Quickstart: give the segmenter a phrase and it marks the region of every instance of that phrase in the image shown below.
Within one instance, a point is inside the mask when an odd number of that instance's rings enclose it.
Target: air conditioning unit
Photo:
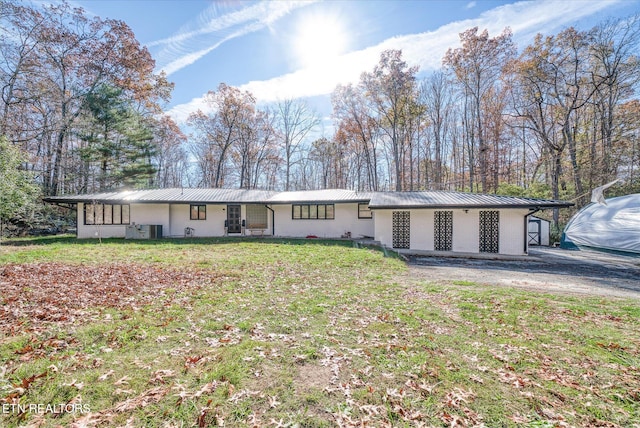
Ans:
[[[125,239],[158,239],[162,238],[162,225],[139,225],[133,224],[126,227]]]

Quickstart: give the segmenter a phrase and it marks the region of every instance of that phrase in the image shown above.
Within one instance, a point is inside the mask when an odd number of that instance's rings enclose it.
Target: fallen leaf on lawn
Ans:
[[[156,370],[153,374],[153,376],[149,382],[150,383],[165,383],[165,379],[170,377],[174,377],[176,373],[172,370],[168,369],[162,369],[160,370]]]
[[[269,396],[268,398],[269,406],[270,408],[274,408],[281,404],[277,399],[277,396]]]
[[[62,386],[76,387],[79,391],[80,390],[84,387],[84,383],[80,382],[79,384],[75,378],[71,383],[65,384],[63,382]]]
[[[468,404],[475,396],[475,395],[470,388],[468,391],[456,387],[445,396],[445,406],[455,408],[460,408],[462,403]]]
[[[126,376],[124,376],[115,382],[114,381],[114,385],[128,385],[128,380],[130,380],[130,377],[125,375]]]
[[[208,425],[206,419],[208,413],[210,409],[210,407],[209,407],[212,402],[211,398],[207,403],[207,405],[201,409],[197,419],[196,421],[197,425],[199,428],[203,428],[207,426]]]
[[[103,381],[110,377],[115,373],[114,370],[109,370],[109,371],[98,377],[98,381]]]
[[[152,403],[160,401],[168,392],[168,388],[164,387],[157,387],[148,390],[135,397],[126,400],[115,405],[113,409],[117,412],[121,413],[144,407]]]

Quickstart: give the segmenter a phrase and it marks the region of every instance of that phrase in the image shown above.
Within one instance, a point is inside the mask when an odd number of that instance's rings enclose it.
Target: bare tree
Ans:
[[[278,102],[276,106],[276,127],[281,145],[282,157],[284,162],[285,174],[285,180],[284,187],[286,191],[291,190],[291,184],[293,172],[293,168],[300,162],[300,155],[302,148],[302,144],[311,131],[320,123],[319,119],[315,113],[311,110],[306,102],[302,100],[286,99]]]
[[[362,83],[366,89],[367,96],[376,114],[377,126],[384,133],[389,144],[388,151],[390,155],[388,162],[393,165],[395,189],[399,191],[404,190],[404,158],[411,134],[408,127],[412,115],[416,114],[415,110],[417,93],[415,78],[417,67],[409,67],[402,59],[402,52],[398,50],[387,50],[382,53],[379,62],[371,73],[363,73],[361,77]]]
[[[227,176],[227,164],[232,151],[243,139],[247,139],[246,133],[251,130],[251,123],[247,122],[252,118],[255,111],[255,98],[248,92],[243,92],[236,88],[220,83],[217,92],[209,91],[204,98],[211,112],[206,113],[199,110],[189,116],[189,123],[197,131],[194,135],[195,143],[194,151],[197,157],[202,175],[202,186],[223,187]]]
[[[474,27],[460,34],[462,47],[448,50],[443,61],[445,68],[452,71],[458,83],[462,86],[465,99],[465,118],[469,118],[467,129],[471,132],[468,138],[471,150],[475,148],[472,140],[477,139],[478,147],[479,172],[482,191],[488,191],[489,163],[489,150],[485,128],[485,116],[487,95],[491,89],[495,87],[502,72],[502,68],[515,53],[515,48],[511,39],[511,31],[507,28],[498,36],[494,38],[489,38],[487,29],[478,35],[478,28]]]

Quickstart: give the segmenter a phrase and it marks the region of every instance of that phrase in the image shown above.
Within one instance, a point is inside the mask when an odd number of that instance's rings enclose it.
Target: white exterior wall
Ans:
[[[524,216],[529,213],[529,210],[517,209],[507,209],[505,210],[500,210],[500,254],[521,255],[526,254],[525,246],[526,244],[525,237],[527,225]]]
[[[275,205],[271,206],[275,213],[275,235],[286,237],[304,237],[312,235],[322,238],[338,238],[342,236],[347,232],[351,232],[352,238],[358,238],[364,236],[374,236],[374,219],[358,219],[358,203],[334,203],[335,210],[334,219],[320,220],[322,219],[292,219],[292,205]]]
[[[374,214],[375,224],[374,239],[384,245],[392,248],[392,214],[393,210],[387,210],[375,209]]]
[[[324,238],[338,238],[350,231],[352,237],[372,236],[384,245],[392,247],[392,212],[405,210],[380,209],[373,212],[374,219],[358,219],[358,203],[336,203],[335,208],[335,218],[331,220],[292,219],[292,205],[273,205],[275,220],[275,235],[286,237],[304,237],[313,235]],[[227,205],[207,205],[207,220],[190,220],[190,204],[130,204],[130,224],[139,224],[163,225],[163,236],[184,236],[184,228],[189,227],[194,228],[194,236],[200,237],[224,236],[224,223],[227,217]],[[528,213],[528,209],[500,209],[500,237],[499,246],[500,254],[519,255],[526,254],[525,245],[525,229],[524,216]],[[453,209],[453,244],[453,252],[475,253],[479,252],[479,209],[459,209]],[[410,247],[415,250],[434,251],[434,209],[409,209],[411,234]],[[79,203],[77,208],[78,222],[77,238],[96,238],[125,237],[126,225],[84,225],[84,204]],[[270,235],[272,230],[272,213],[267,209],[268,227],[264,234]],[[246,205],[241,205],[241,220],[246,219]]]
[[[206,220],[190,220],[190,204],[171,204],[170,212],[171,214],[171,232],[166,236],[183,237],[185,233],[185,228],[189,227],[193,228],[193,236],[198,237],[215,237],[224,235],[224,222],[227,218],[226,205],[206,205]]]
[[[186,227],[194,228],[193,237],[216,237],[225,235],[224,223],[227,218],[227,204],[206,204],[206,220],[190,220],[190,204],[130,204],[130,224],[143,225],[163,225],[163,237],[184,237]],[[105,238],[125,238],[127,225],[84,225],[84,203],[78,203],[77,210],[77,237],[81,239],[101,237]],[[272,214],[267,208],[267,228],[264,232],[265,235],[271,235]],[[241,221],[246,219],[246,205],[241,205]],[[232,234],[232,236],[241,234]]]
[[[163,230],[162,232],[165,236],[170,230],[170,221],[169,204],[130,204],[130,221],[132,226],[133,224],[140,225],[162,225]]]
[[[411,235],[410,246],[412,250],[429,251],[434,251],[434,209],[387,210],[377,209],[374,213],[376,219],[375,230],[375,239],[388,247],[392,247],[392,211],[410,211],[410,230]],[[525,229],[524,216],[529,212],[525,209],[500,209],[499,254],[520,255],[526,254],[524,249],[525,241]],[[448,210],[453,211],[453,237],[452,252],[479,253],[479,209],[463,209],[457,208]]]
[[[458,252],[479,253],[479,210],[469,209],[453,209],[453,234],[452,251]],[[502,214],[501,212],[500,225],[502,228]],[[501,245],[499,250],[502,250]],[[433,229],[433,225],[430,227]]]

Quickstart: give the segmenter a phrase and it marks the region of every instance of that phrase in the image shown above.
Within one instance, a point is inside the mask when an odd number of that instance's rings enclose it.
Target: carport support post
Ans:
[[[532,209],[529,213],[524,216],[524,254],[528,256],[528,230],[529,216],[533,215],[541,210],[540,208],[534,208],[536,209]]]

